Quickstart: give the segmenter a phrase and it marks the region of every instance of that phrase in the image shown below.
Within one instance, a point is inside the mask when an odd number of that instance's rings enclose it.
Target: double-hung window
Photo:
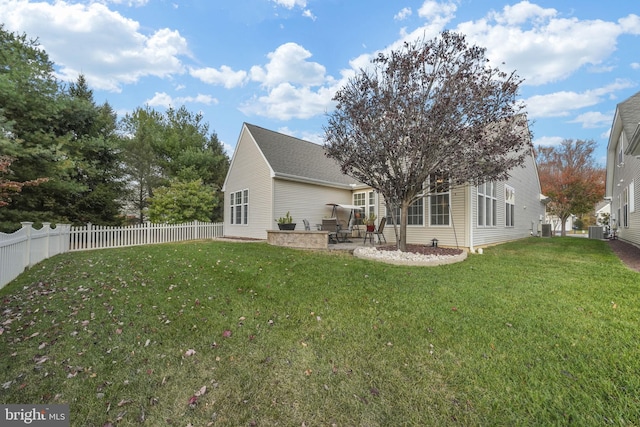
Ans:
[[[511,187],[505,184],[505,227],[515,227],[515,190]]]
[[[248,189],[238,191],[230,194],[230,223],[237,225],[248,225],[248,206],[249,202]]]
[[[429,214],[431,226],[450,226],[450,187],[448,178],[442,175],[436,174],[432,174],[429,178],[429,206],[430,210]]]
[[[496,226],[497,213],[496,212],[497,203],[496,190],[496,185],[492,182],[487,182],[477,187],[477,222],[478,226]]]

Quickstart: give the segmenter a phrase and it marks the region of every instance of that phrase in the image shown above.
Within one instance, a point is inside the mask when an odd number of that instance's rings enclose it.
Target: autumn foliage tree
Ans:
[[[377,190],[391,209],[398,248],[406,251],[407,212],[411,204],[428,192],[425,186],[430,176],[437,175],[446,179],[451,185],[507,179],[509,170],[522,164],[530,139],[523,106],[517,99],[520,80],[514,73],[506,73],[489,66],[484,48],[468,45],[463,35],[451,32],[445,32],[435,39],[404,44],[403,48],[387,53],[381,53],[373,60],[371,69],[361,71],[336,93],[337,108],[330,114],[325,130],[325,147],[327,155],[338,162],[343,172]],[[394,215],[400,207],[400,222]]]
[[[592,140],[580,140],[566,139],[559,146],[539,147],[537,154],[537,160],[542,193],[550,199],[546,210],[561,221],[561,235],[566,236],[566,221],[572,215],[580,216],[593,210],[596,203],[604,198],[606,173],[604,169],[597,166],[593,154],[596,147],[596,142]]]
[[[0,207],[6,206],[11,202],[13,194],[15,195],[21,191],[24,186],[35,186],[45,182],[49,179],[46,178],[38,178],[38,179],[21,182],[13,181],[5,177],[10,171],[10,166],[14,159],[8,156],[0,155]]]

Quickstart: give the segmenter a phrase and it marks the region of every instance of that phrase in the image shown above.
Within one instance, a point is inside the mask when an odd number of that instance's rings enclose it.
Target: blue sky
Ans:
[[[120,117],[138,107],[148,105],[158,110],[185,105],[191,111],[201,113],[231,154],[244,121],[322,144],[326,113],[333,111],[332,95],[378,52],[395,48],[404,41],[421,37],[432,38],[445,29],[463,32],[470,43],[485,47],[488,58],[506,72],[515,71],[525,80],[521,88],[536,145],[553,145],[567,138],[596,140],[599,147],[596,157],[604,166],[609,131],[616,105],[640,90],[640,6],[636,0],[542,0],[520,1],[490,0],[229,0],[118,0],[84,1],[0,0],[0,20],[6,29],[37,38],[54,63],[60,80],[75,81],[79,73],[85,74],[97,102],[109,101]]]

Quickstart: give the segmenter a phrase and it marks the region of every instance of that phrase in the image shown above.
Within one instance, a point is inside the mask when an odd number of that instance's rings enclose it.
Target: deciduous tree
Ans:
[[[202,180],[186,181],[181,181],[175,180],[168,186],[158,187],[150,201],[149,212],[149,217],[152,222],[163,223],[182,223],[196,220],[203,221],[209,221],[211,213],[216,202],[213,190],[211,187],[203,185]]]
[[[384,198],[393,215],[400,208],[400,230],[395,232],[398,248],[406,251],[407,211],[412,203],[426,194],[425,184],[430,176],[437,175],[448,180],[450,185],[505,179],[512,168],[522,164],[530,139],[523,106],[516,100],[521,81],[514,72],[509,74],[489,66],[483,48],[468,45],[463,35],[445,31],[435,39],[404,44],[403,48],[379,55],[374,59],[370,70],[363,70],[336,93],[337,108],[330,115],[325,131],[325,148],[328,156],[337,160],[343,172],[377,190]],[[394,218],[394,227],[399,222]]]
[[[559,146],[539,147],[537,154],[537,160],[542,193],[551,199],[547,206],[547,211],[558,218],[561,223],[561,235],[566,236],[566,221],[572,215],[580,216],[593,210],[596,203],[603,199],[605,192],[605,182],[606,174],[605,169],[598,166],[593,156],[596,145],[595,140],[580,140],[566,139]]]

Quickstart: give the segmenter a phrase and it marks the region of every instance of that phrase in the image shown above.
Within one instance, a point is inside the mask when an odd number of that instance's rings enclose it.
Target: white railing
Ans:
[[[25,268],[30,267],[45,259],[64,252],[94,249],[125,247],[130,246],[216,238],[224,236],[222,223],[208,223],[195,221],[190,223],[180,224],[155,224],[147,223],[138,225],[118,227],[96,226],[91,224],[81,227],[73,227],[67,224],[58,224],[55,228],[51,228],[51,223],[44,223],[41,229],[34,229],[31,222],[23,222],[21,229],[11,234],[0,233],[0,289],[10,282],[23,272]]]

